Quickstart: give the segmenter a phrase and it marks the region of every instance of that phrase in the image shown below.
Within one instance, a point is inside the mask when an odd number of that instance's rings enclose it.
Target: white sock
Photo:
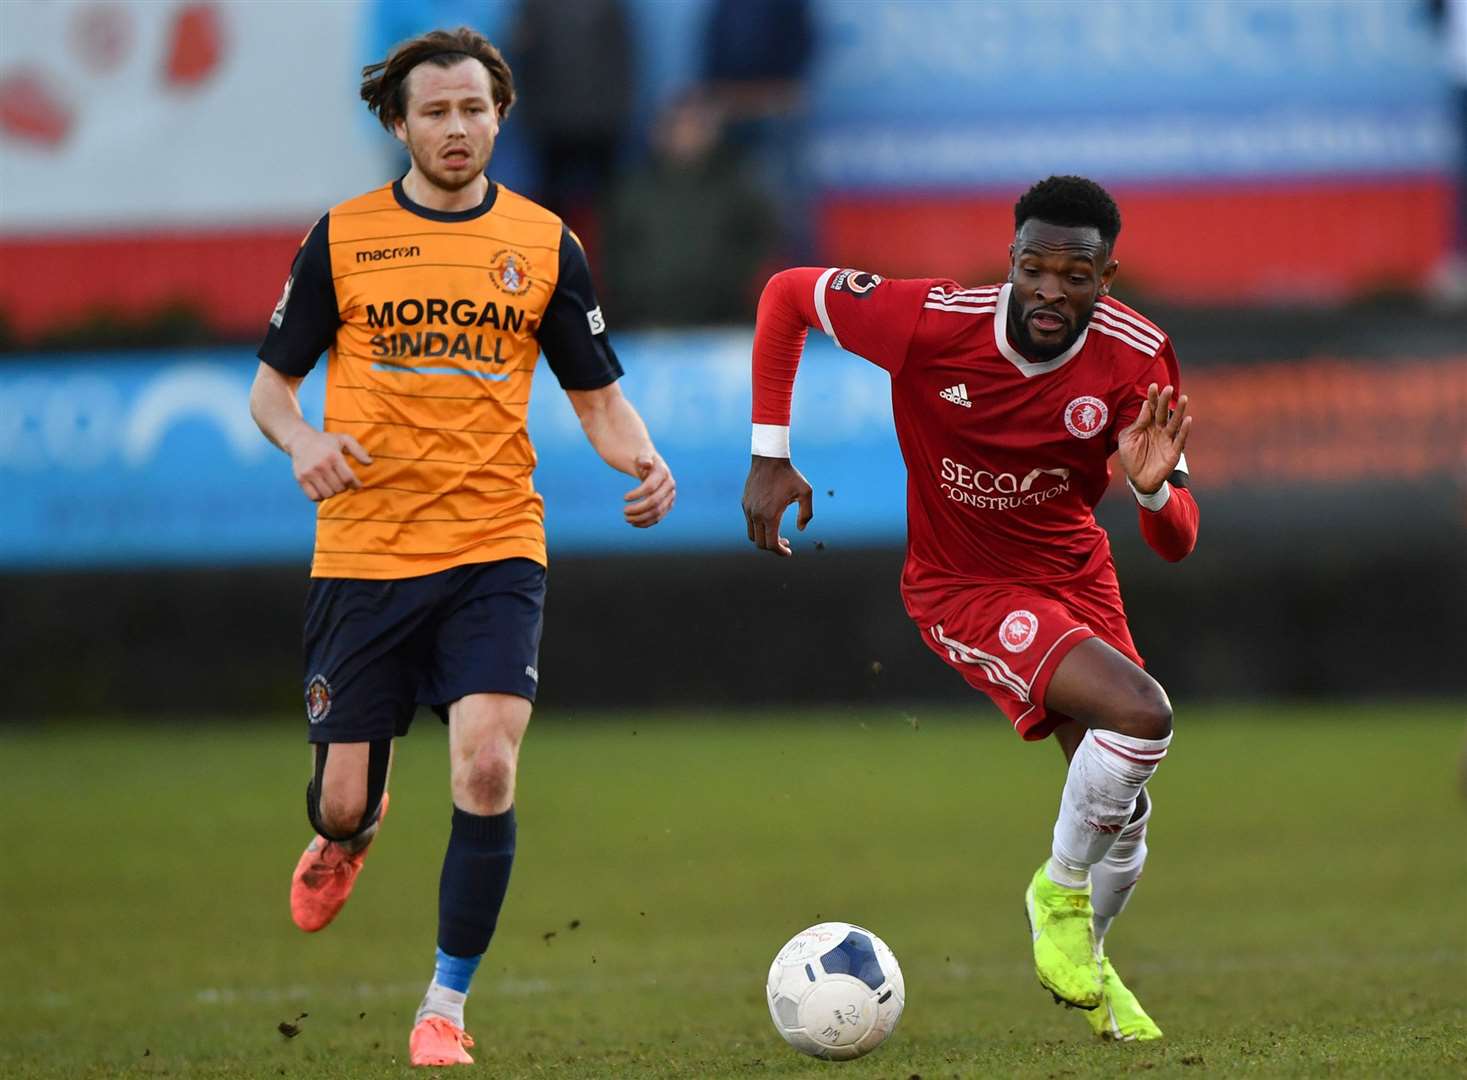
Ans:
[[[1082,888],[1090,881],[1090,869],[1102,860],[1130,820],[1140,792],[1166,754],[1172,736],[1159,740],[1146,740],[1108,731],[1088,730],[1071,760],[1053,835],[1052,853],[1047,872],[1055,883],[1072,888]]]
[[[1102,941],[1114,918],[1124,909],[1142,872],[1148,851],[1145,837],[1152,810],[1151,795],[1143,790],[1139,801],[1144,803],[1138,815],[1120,833],[1102,861],[1091,869],[1094,934],[1098,945]]]
[[[464,1005],[468,994],[440,985],[436,979],[430,983],[414,1020],[415,1025],[429,1015],[435,1015],[448,1020],[461,1030],[465,1027],[464,1016]]]

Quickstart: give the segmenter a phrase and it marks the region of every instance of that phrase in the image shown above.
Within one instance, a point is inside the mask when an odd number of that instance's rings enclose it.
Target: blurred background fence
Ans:
[[[1467,17],[1458,4],[1383,0],[1109,0],[1009,3],[956,0],[574,0],[281,3],[86,1],[0,4],[0,666],[7,717],[128,711],[217,714],[297,703],[299,617],[313,512],[247,414],[254,349],[304,231],[330,205],[402,172],[404,159],[355,98],[359,69],[397,40],[436,25],[475,24],[503,46],[523,93],[501,136],[490,175],[562,212],[586,242],[631,394],[679,477],[679,507],[646,534],[620,524],[621,479],[594,458],[554,380],[538,374],[531,412],[553,561],[544,655],[546,705],[962,700],[967,692],[920,645],[896,597],[905,496],[882,373],[813,340],[796,398],[796,460],[817,489],[816,520],[787,562],[748,551],[738,502],[747,463],[749,326],[763,276],[788,263],[856,265],[891,276],[945,274],[973,284],[1002,278],[1016,195],[1050,172],[1084,172],[1110,187],[1125,214],[1118,293],[1172,333],[1198,420],[1190,457],[1204,520],[1196,556],[1169,567],[1143,549],[1123,493],[1104,504],[1140,648],[1176,697],[1467,693],[1467,285],[1460,175],[1467,110]],[[304,384],[308,414],[320,415],[320,376]]]

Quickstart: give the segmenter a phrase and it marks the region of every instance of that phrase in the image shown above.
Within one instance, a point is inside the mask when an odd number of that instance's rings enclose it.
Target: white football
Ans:
[[[819,1058],[842,1060],[857,1058],[876,1048],[891,1034],[903,1010],[905,994],[902,974],[893,953],[879,937],[859,926],[841,922],[823,922],[800,932],[779,951],[771,966],[766,987],[768,1006],[776,1029],[787,1042],[800,1051]]]

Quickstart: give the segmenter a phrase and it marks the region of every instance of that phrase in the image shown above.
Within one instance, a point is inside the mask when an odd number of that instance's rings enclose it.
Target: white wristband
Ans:
[[[776,425],[753,423],[751,447],[753,455],[765,457],[790,458],[790,430],[788,425]]]
[[[1127,484],[1139,505],[1150,511],[1160,511],[1169,501],[1171,494],[1171,486],[1169,482],[1164,481],[1162,486],[1155,492],[1148,494],[1144,494],[1138,491],[1127,477]]]

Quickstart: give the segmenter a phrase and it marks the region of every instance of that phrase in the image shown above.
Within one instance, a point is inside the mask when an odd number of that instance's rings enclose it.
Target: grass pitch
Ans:
[[[1063,770],[1056,748],[1020,744],[990,710],[910,717],[888,710],[824,715],[537,716],[524,749],[519,800],[520,851],[502,923],[468,1005],[482,1075],[501,1077],[863,1077],[1460,1076],[1467,1072],[1467,812],[1456,784],[1467,705],[1182,710],[1175,748],[1152,785],[1156,806],[1148,873],[1108,942],[1117,966],[1168,1034],[1161,1045],[1093,1044],[1081,1015],[1054,1007],[1033,978],[1021,905],[1025,882],[1045,853]],[[9,1077],[397,1077],[411,1074],[404,1064],[410,1018],[432,969],[438,868],[449,819],[445,736],[436,721],[421,717],[395,764],[393,812],[346,911],[325,933],[305,937],[288,921],[287,877],[308,834],[301,805],[308,756],[296,720],[4,729],[0,742],[0,1074]],[[867,924],[893,946],[906,974],[908,1009],[889,1044],[854,1064],[803,1059],[774,1035],[762,994],[772,953],[798,928],[831,917]]]

